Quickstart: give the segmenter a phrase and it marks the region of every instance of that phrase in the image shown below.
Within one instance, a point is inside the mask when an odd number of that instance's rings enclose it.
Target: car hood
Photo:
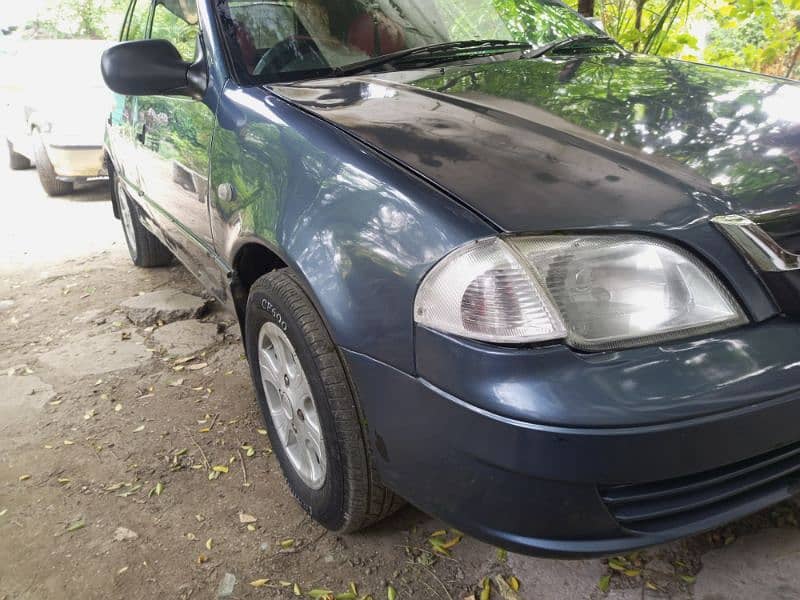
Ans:
[[[505,60],[341,79],[327,79],[270,87],[274,93],[329,121],[434,182],[505,231],[540,231],[570,228],[630,228],[658,230],[688,227],[720,213],[754,213],[800,205],[800,85],[786,80],[656,57],[615,54],[529,60]]]

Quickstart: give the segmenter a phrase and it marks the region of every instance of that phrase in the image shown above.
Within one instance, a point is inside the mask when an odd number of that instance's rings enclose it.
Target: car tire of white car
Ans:
[[[9,168],[12,170],[24,170],[32,167],[31,161],[25,156],[16,152],[10,140],[6,140],[9,158]]]
[[[283,269],[263,275],[251,286],[246,311],[245,342],[258,402],[266,422],[270,440],[290,490],[304,510],[314,519],[332,531],[351,532],[368,526],[390,515],[405,502],[382,484],[374,467],[368,441],[368,434],[342,360],[316,308],[290,271]],[[302,405],[313,411],[315,435],[313,441],[324,449],[317,457],[321,477],[314,478],[303,472],[286,441],[291,432],[278,433],[271,410],[281,410],[275,405],[285,400],[292,401],[290,390],[299,373],[306,390],[299,407],[292,405],[292,420],[303,419]],[[276,365],[289,365],[283,374],[271,378],[270,387],[279,388],[285,377],[286,391],[269,389],[273,396],[271,409],[266,390],[268,386],[261,374],[265,362],[259,359],[268,338],[282,340],[284,361],[271,361]],[[306,427],[301,423],[287,424],[287,419],[281,417],[279,426],[292,428],[296,437],[302,438]],[[265,336],[264,331],[280,333]]]
[[[75,185],[71,182],[59,180],[58,176],[48,155],[47,150],[41,135],[38,132],[33,134],[33,140],[34,158],[38,174],[42,187],[49,196],[62,196],[72,193]]]

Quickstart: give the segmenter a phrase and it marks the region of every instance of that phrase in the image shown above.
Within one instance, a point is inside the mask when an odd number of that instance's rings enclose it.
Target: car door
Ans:
[[[194,274],[211,288],[218,278],[208,213],[208,184],[209,150],[214,124],[214,107],[200,100],[179,96],[143,96],[138,100],[138,117],[140,125],[137,142],[139,149],[138,158],[144,197],[150,215],[162,230],[171,249]],[[198,21],[195,0],[155,0],[150,21],[149,39],[166,39],[176,47],[185,61],[195,61],[204,53]]]
[[[136,136],[140,131],[138,105],[139,101],[138,97],[113,94],[112,110],[108,122],[106,143],[115,159],[115,167],[119,176],[123,179],[132,195],[138,195],[141,189],[136,143]],[[153,0],[132,0],[127,12],[120,36],[122,42],[146,39]]]

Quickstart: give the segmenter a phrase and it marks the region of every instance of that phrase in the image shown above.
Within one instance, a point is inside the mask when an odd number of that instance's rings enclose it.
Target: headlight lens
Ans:
[[[422,283],[415,304],[416,321],[431,328],[474,339],[502,343],[519,343],[563,339],[576,348],[590,350],[621,348],[712,331],[744,323],[746,319],[738,305],[712,272],[683,250],[657,240],[635,236],[596,236],[548,236],[483,240],[458,249],[434,267]]]

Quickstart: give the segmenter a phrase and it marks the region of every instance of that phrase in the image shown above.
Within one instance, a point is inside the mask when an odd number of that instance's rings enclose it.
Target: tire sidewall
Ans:
[[[33,143],[35,160],[37,172],[41,184],[46,193],[51,196],[62,196],[74,192],[74,184],[60,180],[50,159],[41,133],[36,132],[33,137]]]
[[[10,140],[6,139],[6,143],[8,151],[9,161],[9,167],[13,170],[21,170],[30,168],[32,165],[29,159],[25,156],[15,151],[13,144]]]
[[[263,279],[264,285],[254,285],[249,296],[246,315],[246,349],[257,398],[273,449],[292,493],[304,509],[316,520],[331,530],[339,530],[344,522],[344,487],[345,475],[336,433],[336,427],[328,396],[320,372],[320,368],[288,300],[273,283],[274,277],[268,276]],[[273,322],[285,333],[292,345],[307,378],[319,415],[326,455],[326,479],[321,488],[316,490],[307,486],[294,469],[278,437],[267,403],[259,370],[258,351],[259,333],[265,322]]]
[[[119,176],[115,172],[112,182],[112,193],[116,200],[120,214],[120,220],[122,224],[123,234],[125,238],[127,247],[132,261],[135,265],[138,265],[138,255],[139,239],[133,240],[135,249],[129,238],[127,229],[124,224],[124,220],[122,202],[126,203],[131,219],[134,220],[133,224],[134,236],[137,228],[135,208],[125,193],[121,195],[118,193],[119,185]]]

